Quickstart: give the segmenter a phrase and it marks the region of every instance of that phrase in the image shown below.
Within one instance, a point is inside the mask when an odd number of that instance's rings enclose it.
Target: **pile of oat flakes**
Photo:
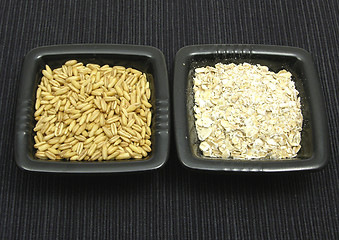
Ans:
[[[205,156],[214,157],[243,159],[266,158],[282,159],[295,157],[300,148],[301,134],[303,118],[301,111],[299,94],[291,77],[291,73],[283,70],[277,73],[270,71],[267,66],[255,65],[245,63],[237,65],[232,63],[227,65],[219,63],[214,67],[208,66],[195,69],[194,86],[194,97],[195,103],[194,110],[196,120],[195,124],[200,142],[200,149]]]

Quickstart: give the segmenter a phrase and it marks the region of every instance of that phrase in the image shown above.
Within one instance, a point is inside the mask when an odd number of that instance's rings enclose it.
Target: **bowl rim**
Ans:
[[[143,45],[113,44],[65,44],[63,45],[54,45],[37,47],[29,51],[25,56],[21,72],[20,83],[17,97],[16,116],[16,120],[14,132],[15,137],[14,142],[15,162],[20,169],[32,172],[67,173],[114,173],[144,171],[157,169],[164,165],[167,160],[169,152],[170,134],[170,102],[169,87],[166,63],[163,53],[155,47]],[[31,97],[36,89],[31,92],[27,91],[27,87],[35,81],[34,74],[37,74],[34,70],[40,59],[48,56],[59,55],[68,55],[66,54],[83,55],[102,55],[141,56],[147,58],[153,69],[154,86],[155,114],[154,118],[156,119],[154,136],[158,147],[148,160],[136,160],[123,162],[117,161],[85,162],[40,161],[30,158],[27,153],[28,125],[28,120],[29,114],[33,114],[34,109],[30,110],[31,102]]]
[[[191,169],[230,172],[283,172],[322,169],[329,160],[329,140],[327,121],[324,102],[321,87],[316,68],[313,61],[310,53],[303,49],[295,47],[271,45],[249,44],[206,44],[204,45],[192,45],[183,47],[177,52],[175,60],[173,91],[173,113],[174,117],[176,145],[179,159],[184,166]],[[310,158],[296,161],[289,160],[285,161],[235,160],[227,160],[223,159],[213,160],[209,160],[197,157],[192,154],[188,141],[189,137],[188,133],[186,97],[187,83],[187,75],[189,70],[190,64],[188,64],[193,57],[213,54],[226,54],[234,56],[246,56],[250,58],[251,55],[264,55],[292,57],[302,62],[305,72],[305,78],[312,87],[309,89],[308,96],[317,100],[308,102],[312,109],[311,116],[313,123],[312,127],[314,139],[314,153]]]

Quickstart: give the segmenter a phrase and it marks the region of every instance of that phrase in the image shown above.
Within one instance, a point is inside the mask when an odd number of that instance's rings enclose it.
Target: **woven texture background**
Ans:
[[[0,192],[0,239],[339,239],[339,153],[338,94],[339,60],[339,8],[337,0],[289,1],[280,0],[178,1],[79,1],[32,1],[9,0],[1,1],[0,16]],[[104,176],[69,176],[33,174],[20,171],[15,165],[13,137],[16,99],[20,72],[25,54],[31,49],[40,46],[67,43],[109,43],[149,45],[157,47],[165,54],[171,87],[173,79],[174,54],[184,45],[215,43],[240,43],[286,45],[304,48],[312,54],[318,70],[325,99],[330,132],[331,156],[329,164],[320,172],[262,176],[213,174],[189,171],[179,164],[172,135],[171,154],[166,165],[158,171],[135,174]]]

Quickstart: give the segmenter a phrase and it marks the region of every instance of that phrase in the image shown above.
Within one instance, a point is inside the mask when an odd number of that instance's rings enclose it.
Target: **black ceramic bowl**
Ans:
[[[15,135],[15,159],[18,166],[24,170],[40,172],[83,173],[102,173],[125,172],[141,171],[155,169],[161,167],[165,162],[167,158],[169,150],[169,92],[167,71],[164,57],[161,51],[153,47],[145,46],[123,45],[101,45],[93,44],[91,45],[66,45],[41,47],[31,50],[25,58],[23,66],[17,104]],[[151,128],[152,132],[151,140],[152,144],[152,151],[146,159],[127,161],[113,161],[91,162],[62,161],[40,160],[35,157],[34,140],[34,133],[33,129],[36,122],[33,117],[34,111],[36,89],[42,76],[41,72],[47,63],[52,69],[60,66],[69,59],[75,59],[84,63],[95,63],[101,65],[107,64],[111,66],[118,65],[134,68],[146,73],[150,82],[151,96],[151,100],[153,115]]]
[[[294,171],[318,169],[324,166],[328,160],[329,154],[328,129],[322,93],[320,84],[315,66],[309,53],[302,49],[292,47],[280,46],[248,45],[199,45],[197,46],[188,46],[181,49],[177,52],[175,63],[174,86],[174,114],[175,130],[177,149],[180,160],[186,166],[193,169],[224,171],[247,172],[277,172]],[[213,66],[218,62],[227,63],[235,63],[237,64],[245,62],[252,64],[259,64],[268,66],[271,71],[277,72],[283,69],[290,71],[293,75],[292,79],[295,83],[301,99],[302,113],[304,118],[303,125],[301,145],[301,149],[295,158],[282,160],[274,159],[247,160],[233,159],[220,159],[204,157],[199,149],[199,141],[197,137],[193,108],[194,104],[193,85],[193,79],[194,69],[198,67],[208,66]]]

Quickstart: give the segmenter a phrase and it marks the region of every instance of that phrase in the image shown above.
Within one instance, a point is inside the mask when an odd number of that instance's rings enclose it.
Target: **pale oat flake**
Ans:
[[[282,70],[277,73],[270,71],[267,66],[255,65],[245,63],[237,65],[232,63],[227,65],[219,63],[214,67],[208,66],[195,69],[194,84],[194,102],[195,124],[200,142],[200,149],[205,156],[221,158],[253,159],[260,158],[282,159],[295,157],[300,149],[301,134],[303,118],[301,111],[299,92],[295,88],[295,83],[291,80],[292,74],[286,70]]]

